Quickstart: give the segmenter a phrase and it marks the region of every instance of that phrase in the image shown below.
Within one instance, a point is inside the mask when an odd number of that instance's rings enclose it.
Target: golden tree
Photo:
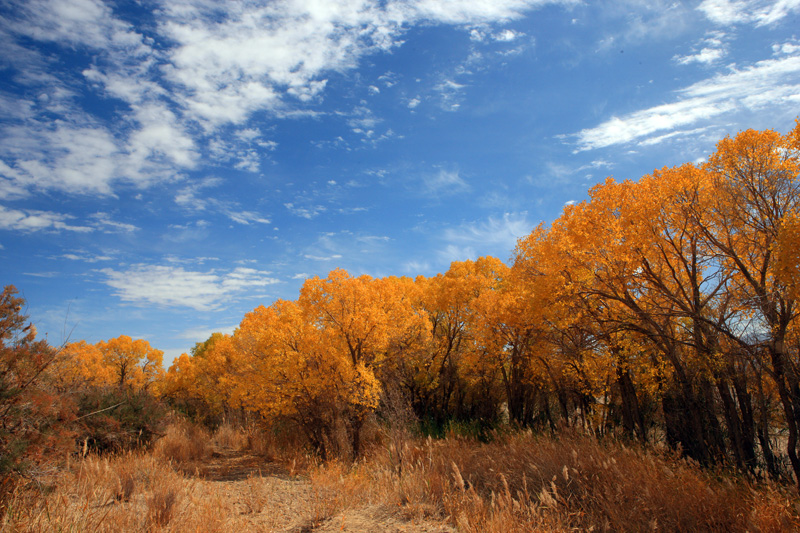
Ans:
[[[791,244],[795,233],[796,216],[800,208],[800,120],[786,136],[770,130],[761,131],[748,130],[722,140],[703,168],[709,175],[712,185],[707,192],[706,204],[708,208],[694,214],[703,239],[719,259],[720,268],[730,272],[729,290],[739,312],[736,319],[717,329],[752,358],[754,365],[765,368],[775,383],[787,427],[787,450],[796,478],[800,481],[800,460],[798,453],[800,422],[800,363],[797,351],[787,344],[787,335],[798,316],[797,292],[791,279],[797,268],[797,256]]]
[[[379,384],[372,371],[359,360],[354,365],[350,351],[332,349],[338,342],[338,331],[322,328],[307,316],[296,302],[279,300],[269,307],[262,306],[247,314],[233,336],[239,355],[236,371],[230,376],[231,401],[258,412],[269,422],[285,418],[295,421],[311,443],[324,457],[335,452],[343,453],[342,446],[351,445],[353,453],[358,453],[360,442],[359,432],[365,416],[377,407],[380,390]],[[342,443],[337,438],[337,431],[345,431],[350,442]]]
[[[95,345],[102,355],[102,364],[113,374],[113,383],[121,387],[131,388],[135,390],[149,390],[155,381],[161,378],[164,372],[162,364],[163,360],[163,352],[151,347],[147,341],[142,339],[133,339],[125,334],[115,338],[99,342]]]
[[[103,354],[97,346],[80,339],[80,341],[65,344],[49,372],[52,383],[64,392],[72,392],[79,391],[88,387],[99,387],[113,384],[115,379],[113,369],[106,364],[103,358]]]

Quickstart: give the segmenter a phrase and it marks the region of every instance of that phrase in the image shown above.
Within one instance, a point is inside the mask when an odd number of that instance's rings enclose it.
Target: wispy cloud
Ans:
[[[290,202],[283,205],[290,213],[301,218],[312,219],[323,213],[327,210],[324,206],[318,205],[308,205],[300,206]]]
[[[308,107],[323,98],[330,74],[355,68],[365,56],[399,47],[407,29],[419,23],[467,25],[500,23],[521,17],[526,12],[548,4],[575,4],[575,0],[414,0],[364,0],[354,3],[310,3],[300,0],[260,4],[235,0],[223,11],[217,5],[197,0],[158,1],[146,36],[116,15],[110,6],[99,0],[8,0],[6,12],[9,16],[0,25],[0,42],[13,54],[14,78],[42,97],[37,101],[22,97],[3,97],[0,107],[12,109],[12,121],[0,127],[0,195],[6,198],[21,197],[35,190],[60,190],[78,194],[113,195],[119,183],[129,182],[141,187],[180,178],[182,172],[196,168],[203,159],[228,163],[241,170],[257,172],[264,155],[275,148],[274,142],[242,134],[237,141],[221,141],[217,133],[232,126],[250,132],[249,121],[257,111],[276,117],[307,116],[316,112]],[[82,72],[62,72],[45,54],[28,45],[32,41],[77,49],[92,59]],[[85,113],[80,96],[89,90],[113,103],[114,123],[104,123]],[[363,116],[352,124],[369,144],[398,136],[394,131],[376,129],[377,117]],[[457,110],[460,84],[448,79],[439,86],[445,107]],[[516,41],[518,33],[511,29],[494,32],[495,40]],[[387,88],[394,83],[390,72],[379,80]],[[371,92],[381,91],[376,83]]]
[[[228,209],[223,212],[233,221],[243,225],[249,225],[253,223],[262,224],[270,224],[271,220],[262,216],[258,213],[250,211],[236,211],[232,209]]]
[[[676,55],[673,59],[678,63],[684,65],[693,63],[708,64],[716,63],[727,54],[726,38],[726,34],[722,32],[711,32],[702,40],[698,46],[695,46],[693,52],[687,55]]]
[[[305,254],[303,257],[310,260],[316,261],[327,262],[343,258],[341,254],[322,255],[309,254]]]
[[[388,244],[391,239],[387,236],[353,232],[348,230],[338,232],[327,232],[319,235],[312,245],[306,249],[303,258],[317,261],[328,262],[345,258],[349,261],[354,262],[362,261],[364,257],[373,258],[386,253]]]
[[[504,42],[511,42],[519,39],[525,36],[524,33],[507,28],[493,33],[488,27],[477,27],[470,30],[470,40],[477,42],[491,41]]]
[[[468,191],[470,189],[469,185],[460,175],[459,170],[453,170],[439,169],[436,173],[425,175],[423,178],[425,189],[428,194],[443,195],[450,195]]]
[[[203,342],[209,338],[214,333],[232,334],[239,324],[231,324],[229,325],[212,326],[202,327],[198,327],[185,330],[178,334],[176,338],[196,341],[197,342]]]
[[[697,8],[710,20],[718,25],[727,26],[738,24],[750,23],[760,26],[776,23],[791,14],[800,10],[800,0],[779,0],[775,1],[755,0],[704,0]]]
[[[96,230],[93,227],[84,225],[75,225],[68,221],[75,220],[72,216],[49,211],[29,210],[22,210],[10,209],[0,205],[0,229],[21,231],[27,233],[41,231],[68,231],[82,233],[87,233]]]
[[[106,233],[128,233],[133,232],[139,229],[138,227],[132,224],[112,220],[111,215],[103,212],[97,212],[89,217],[92,221],[94,226]]]
[[[53,278],[58,277],[60,273],[51,271],[49,272],[25,272],[24,275],[33,277],[46,278]]]
[[[79,250],[68,253],[63,254],[57,258],[60,259],[66,259],[76,261],[80,261],[90,263],[113,260],[112,256],[105,254],[100,255],[90,254],[84,251]]]
[[[800,101],[800,54],[761,61],[753,65],[724,74],[720,74],[677,91],[676,98],[673,102],[637,111],[621,117],[614,117],[595,127],[583,130],[577,134],[578,151],[597,149],[619,144],[645,141],[654,134],[689,127],[720,116],[742,110],[755,111],[766,107],[796,109]]]
[[[104,283],[114,289],[116,294],[121,300],[139,305],[155,305],[167,307],[187,307],[200,311],[205,311],[223,308],[251,289],[279,283],[278,279],[270,276],[270,272],[241,267],[227,272],[212,270],[206,272],[186,270],[182,267],[170,265],[154,265],[138,264],[123,270],[107,268],[99,271],[106,276]]]
[[[467,86],[464,84],[458,83],[451,79],[445,79],[434,87],[434,89],[439,96],[441,108],[447,111],[456,111],[460,108],[463,97],[463,90]]]
[[[457,260],[474,259],[480,255],[492,255],[506,253],[510,253],[514,248],[518,239],[530,233],[534,225],[528,220],[526,211],[519,213],[505,213],[500,217],[489,217],[485,220],[465,224],[456,228],[450,228],[444,231],[442,240],[446,243],[439,252],[439,258],[448,263]]]
[[[200,212],[208,211],[222,214],[234,222],[244,225],[248,225],[253,223],[270,224],[271,220],[258,212],[242,209],[238,203],[219,199],[210,194],[206,194],[202,191],[220,186],[224,181],[215,177],[207,177],[188,184],[180,189],[175,196],[175,203],[189,210]]]

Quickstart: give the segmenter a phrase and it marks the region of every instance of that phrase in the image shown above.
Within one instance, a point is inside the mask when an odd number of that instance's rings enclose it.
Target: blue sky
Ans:
[[[171,359],[215,331],[232,331],[247,311],[278,298],[294,299],[304,279],[341,267],[356,275],[435,275],[452,262],[489,254],[508,261],[518,238],[559,215],[565,204],[584,200],[588,189],[608,176],[632,180],[663,166],[704,159],[719,139],[747,128],[789,130],[800,111],[800,0],[611,1],[541,0],[288,0],[273,1],[147,0],[115,3],[97,0],[3,0],[0,5],[0,279],[21,289],[32,320],[51,343],[81,339],[94,342],[124,334],[147,339]]]

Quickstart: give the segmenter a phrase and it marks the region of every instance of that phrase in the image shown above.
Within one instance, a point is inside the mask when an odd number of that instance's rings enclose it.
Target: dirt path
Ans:
[[[220,450],[213,454],[210,460],[185,473],[196,480],[190,498],[217,498],[215,504],[220,513],[233,516],[219,516],[221,528],[239,533],[247,531],[267,531],[293,533],[330,532],[448,533],[455,530],[440,523],[424,521],[407,521],[383,505],[369,505],[362,502],[343,502],[337,494],[321,494],[306,478],[292,475],[284,466],[266,462],[261,458],[236,450]]]

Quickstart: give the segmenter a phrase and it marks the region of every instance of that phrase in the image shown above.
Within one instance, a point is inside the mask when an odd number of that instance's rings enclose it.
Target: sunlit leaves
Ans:
[[[128,387],[138,390],[147,389],[155,382],[160,379],[163,373],[163,352],[153,348],[145,339],[133,339],[125,334],[116,338],[98,342],[96,346],[100,352],[102,364],[113,375],[113,383],[121,387]]]

